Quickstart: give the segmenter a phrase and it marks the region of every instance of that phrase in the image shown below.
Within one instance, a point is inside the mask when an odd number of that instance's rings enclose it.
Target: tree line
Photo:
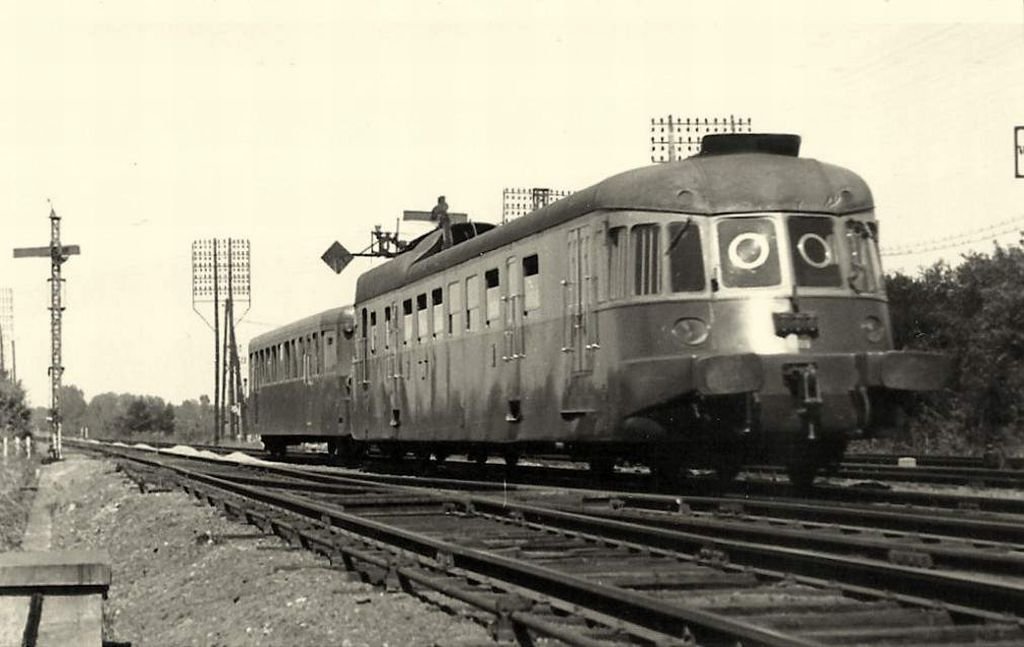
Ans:
[[[81,389],[73,385],[62,386],[61,395],[63,427],[65,436],[76,436],[86,433],[92,438],[119,438],[128,439],[141,434],[152,434],[163,435],[184,441],[208,441],[212,435],[213,409],[207,396],[203,395],[197,400],[186,400],[176,405],[155,396],[108,392],[95,395],[87,402]],[[46,429],[49,410],[45,407],[36,407],[33,411],[33,421],[40,430]]]

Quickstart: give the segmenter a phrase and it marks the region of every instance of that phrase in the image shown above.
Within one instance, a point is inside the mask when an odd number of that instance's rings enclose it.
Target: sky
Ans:
[[[671,115],[751,117],[755,131],[799,133],[803,155],[854,169],[872,185],[885,247],[898,251],[982,231],[980,242],[886,259],[887,269],[911,272],[942,258],[954,262],[967,249],[991,250],[985,228],[1024,227],[1024,179],[1014,179],[1014,127],[1024,123],[1024,10],[1021,0],[958,2],[746,2],[494,0],[489,2],[419,1],[364,3],[240,0],[4,2],[0,28],[0,247],[48,245],[50,206],[62,217],[62,240],[83,250],[64,265],[67,303],[64,319],[64,382],[82,387],[87,399],[107,391],[155,395],[174,402],[213,393],[213,333],[192,307],[190,243],[213,237],[249,238],[252,251],[252,304],[237,330],[241,343],[278,325],[353,300],[356,276],[376,261],[358,260],[338,277],[318,258],[335,239],[355,251],[366,246],[375,223],[392,229],[403,209],[428,210],[443,193],[452,209],[482,221],[499,222],[503,187],[583,188],[618,172],[650,163],[650,119]],[[46,259],[16,259],[0,248],[0,284],[13,290],[18,372],[35,406],[48,403],[49,325]],[[422,234],[422,223],[403,223],[403,233]]]

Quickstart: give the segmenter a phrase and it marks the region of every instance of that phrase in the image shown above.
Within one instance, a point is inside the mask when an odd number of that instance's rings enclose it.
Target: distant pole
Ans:
[[[213,290],[215,357],[215,383],[214,422],[214,444],[219,444],[222,427],[221,416],[220,381],[221,375],[220,344],[219,289],[218,244],[218,240],[213,239]]]
[[[61,385],[63,369],[62,358],[62,292],[63,280],[61,276],[61,266],[70,256],[79,254],[81,249],[76,245],[63,246],[60,241],[60,218],[51,207],[50,217],[51,227],[51,238],[49,247],[29,248],[15,248],[13,257],[49,257],[51,261],[51,276],[50,280],[51,294],[51,364],[49,371],[51,382],[51,407],[50,416],[51,428],[50,451],[51,457],[57,460],[62,459]]]
[[[228,367],[228,405],[226,410],[228,415],[230,434],[232,438],[237,438],[237,420],[235,414],[235,407],[237,400],[237,395],[235,381],[235,352],[234,348],[235,338],[233,304],[233,249],[232,240],[228,239],[228,293],[226,305],[226,315],[225,322],[227,327],[225,333],[225,341],[226,347],[225,362]]]

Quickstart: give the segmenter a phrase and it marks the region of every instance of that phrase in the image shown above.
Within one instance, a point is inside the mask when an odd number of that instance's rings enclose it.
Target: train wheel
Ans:
[[[589,461],[589,469],[592,477],[597,480],[608,480],[613,476],[614,472],[615,461],[614,457],[604,456],[593,457]]]
[[[476,465],[481,466],[485,465],[488,459],[488,456],[486,452],[479,450],[472,450],[467,455],[468,460],[475,463]]]
[[[680,484],[685,478],[682,461],[672,457],[657,457],[652,459],[647,463],[657,488],[666,487],[674,487]]]
[[[341,450],[341,439],[327,439],[327,449],[328,461],[333,464],[339,462],[339,458]]]
[[[504,460],[507,468],[511,469],[516,467],[519,461],[520,456],[517,452],[513,451],[508,451],[504,453]]]
[[[263,441],[265,448],[269,453],[272,458],[283,458],[286,453],[287,445],[283,438],[265,438]]]
[[[740,472],[745,461],[745,450],[746,446],[742,438],[738,434],[724,438],[721,442],[714,468],[719,483],[725,485],[732,482]]]
[[[812,487],[819,468],[819,463],[810,457],[801,457],[790,461],[786,467],[788,476],[791,484],[798,490],[808,490]]]

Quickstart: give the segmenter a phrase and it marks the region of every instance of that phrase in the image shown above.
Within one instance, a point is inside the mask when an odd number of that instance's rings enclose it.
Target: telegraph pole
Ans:
[[[49,247],[23,248],[14,248],[14,258],[31,257],[49,257],[51,261],[50,291],[51,295],[51,364],[49,371],[51,382],[51,403],[50,420],[51,424],[50,455],[57,460],[62,459],[61,385],[63,369],[62,358],[62,296],[63,280],[61,276],[61,266],[72,255],[80,255],[80,248],[76,245],[62,245],[60,238],[60,218],[51,206],[50,218],[51,226],[51,238]]]
[[[237,378],[238,368],[237,351],[233,349],[235,342],[235,324],[246,314],[251,303],[250,244],[247,239],[195,240],[192,244],[192,283],[193,309],[214,332],[214,440],[219,443],[223,434],[228,403],[238,404],[242,399],[240,391],[233,386],[239,382]],[[200,310],[199,305],[213,303],[212,323]],[[234,305],[237,301],[241,301],[248,307],[236,320]],[[223,316],[223,337],[220,329]]]

